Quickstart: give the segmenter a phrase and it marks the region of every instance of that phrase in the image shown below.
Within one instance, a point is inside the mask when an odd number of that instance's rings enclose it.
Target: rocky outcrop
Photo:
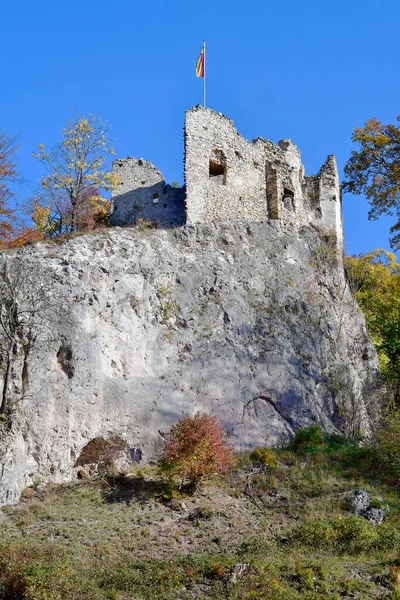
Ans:
[[[92,440],[100,440],[104,452],[115,439],[127,458],[146,461],[156,458],[173,423],[185,412],[212,411],[222,420],[236,449],[279,443],[300,428],[318,421],[325,430],[367,430],[375,402],[374,388],[377,372],[376,354],[366,334],[365,325],[326,238],[322,239],[312,227],[284,233],[271,223],[235,223],[183,227],[179,229],[143,231],[117,229],[76,237],[60,245],[43,243],[2,255],[2,270],[10,280],[22,268],[35,276],[30,288],[46,291],[50,311],[39,321],[32,320],[27,331],[21,326],[13,351],[11,373],[7,391],[12,414],[11,428],[3,427],[0,455],[0,503],[16,502],[23,488],[36,482],[61,482],[77,476],[82,467],[81,454]],[[25,291],[18,304],[30,301]]]
[[[354,514],[365,518],[374,525],[380,525],[386,517],[390,509],[388,505],[383,502],[382,498],[374,497],[370,494],[362,490],[355,490],[354,497],[352,504]]]

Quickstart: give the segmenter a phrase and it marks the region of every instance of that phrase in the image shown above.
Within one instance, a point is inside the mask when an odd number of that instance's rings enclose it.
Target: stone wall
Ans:
[[[186,112],[185,127],[185,174],[187,223],[207,223],[234,220],[257,221],[266,220],[268,216],[265,177],[265,161],[263,144],[258,140],[251,144],[237,132],[232,121],[222,114],[200,107],[195,107]]]
[[[302,225],[304,220],[304,206],[302,184],[304,176],[304,168],[301,162],[300,152],[293,142],[288,139],[280,141],[277,146],[269,140],[261,140],[264,148],[266,163],[266,180],[267,196],[270,218],[274,219],[278,219],[283,227],[290,225]]]
[[[185,221],[184,192],[183,188],[174,188],[167,184],[161,172],[149,162],[129,157],[125,159],[118,159],[113,162],[113,172],[119,176],[121,183],[117,190],[113,191],[111,225],[126,226],[137,223],[141,220],[154,223],[164,228],[183,225]]]
[[[113,170],[121,179],[122,183],[113,195],[112,225],[129,225],[141,219],[157,223],[162,227],[180,226],[184,224],[211,223],[221,221],[274,221],[283,232],[312,224],[327,234],[331,240],[336,239],[338,260],[341,260],[343,245],[341,202],[338,174],[334,155],[329,156],[317,176],[306,177],[299,150],[290,139],[281,140],[277,145],[269,140],[258,138],[250,142],[238,133],[232,121],[222,114],[197,106],[187,111],[185,119],[185,188],[175,189],[167,185],[161,173],[150,162],[131,158],[114,161]]]
[[[336,161],[334,155],[329,155],[326,161],[322,167],[319,174],[319,186],[321,217],[321,226],[327,230],[335,233],[337,241],[337,247],[339,252],[343,252],[343,233],[341,203],[341,193],[337,167]]]

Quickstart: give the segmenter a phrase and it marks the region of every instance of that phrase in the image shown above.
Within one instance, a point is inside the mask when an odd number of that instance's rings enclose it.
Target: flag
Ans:
[[[204,47],[203,47],[200,53],[196,66],[196,76],[199,78],[204,78]]]

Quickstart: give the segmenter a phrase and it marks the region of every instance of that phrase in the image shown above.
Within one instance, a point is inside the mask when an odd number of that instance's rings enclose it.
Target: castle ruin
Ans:
[[[142,159],[118,159],[113,162],[113,170],[121,180],[119,188],[113,193],[111,225],[127,226],[143,221],[156,223],[161,227],[174,227],[186,224],[212,223],[222,221],[268,221],[285,230],[296,228],[311,224],[336,238],[338,253],[342,251],[343,241],[340,187],[335,157],[330,154],[317,175],[306,177],[299,150],[291,140],[281,140],[277,145],[260,137],[250,142],[237,132],[232,121],[223,114],[198,106],[186,111],[184,134],[184,146],[185,150],[184,169],[185,184],[183,188],[176,188],[166,184],[164,177],[152,164]]]

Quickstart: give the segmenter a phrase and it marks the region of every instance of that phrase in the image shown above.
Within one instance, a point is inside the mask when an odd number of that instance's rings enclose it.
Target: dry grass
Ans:
[[[207,482],[191,496],[183,496],[173,492],[151,467],[131,477],[112,477],[85,480],[72,484],[27,490],[20,504],[0,511],[2,528],[0,547],[0,596],[8,599],[51,600],[139,599],[240,598],[296,599],[395,598],[397,582],[394,578],[400,546],[398,497],[388,488],[360,475],[356,480],[348,477],[345,468],[331,457],[299,456],[283,451],[276,454],[272,466],[256,467],[246,455],[240,458],[239,465],[227,478]],[[388,522],[379,530],[381,538],[389,541],[386,547],[369,541],[377,534],[365,520],[357,521],[355,531],[348,501],[354,490],[361,487],[384,497],[392,507]],[[334,537],[330,546],[323,543],[313,523],[328,527],[332,521],[344,523],[354,540],[349,546],[336,544]],[[248,563],[248,571],[233,584],[231,576],[233,564]],[[16,572],[18,585],[25,581],[25,589],[13,593],[4,591]]]

